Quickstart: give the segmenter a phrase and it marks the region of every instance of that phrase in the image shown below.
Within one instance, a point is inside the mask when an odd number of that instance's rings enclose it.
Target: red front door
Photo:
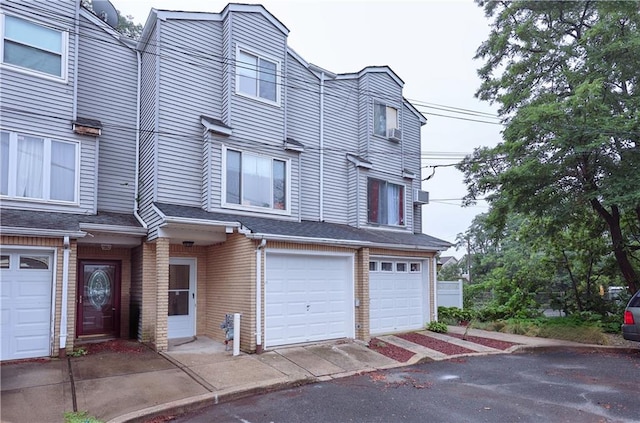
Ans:
[[[120,296],[120,262],[112,261],[103,261],[81,260],[79,266],[79,277],[77,305],[77,336],[97,335],[112,336],[119,336]]]

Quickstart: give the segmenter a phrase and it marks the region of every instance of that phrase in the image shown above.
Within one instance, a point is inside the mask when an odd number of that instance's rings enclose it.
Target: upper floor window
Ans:
[[[391,107],[379,102],[374,102],[374,134],[380,136],[387,137],[390,129],[398,129],[398,109]]]
[[[273,103],[279,104],[279,92],[278,88],[279,72],[280,63],[276,60],[270,59],[239,49],[237,50],[237,71],[236,92]]]
[[[11,65],[31,71],[60,78],[65,78],[66,33],[13,16],[3,14],[2,37],[2,63]]]
[[[78,143],[55,140],[48,138],[10,132],[0,131],[0,194],[7,197],[51,201],[76,202],[77,195],[78,151]]]
[[[371,223],[386,225],[404,225],[404,187],[401,185],[394,184],[381,180],[370,178],[368,180],[368,221]]]
[[[226,194],[226,204],[269,209],[281,211],[288,210],[287,188],[288,182],[288,161],[250,153],[233,150],[226,150],[226,185],[224,189]]]

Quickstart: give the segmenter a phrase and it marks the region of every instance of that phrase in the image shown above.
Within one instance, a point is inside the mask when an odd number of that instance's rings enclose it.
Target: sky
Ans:
[[[423,206],[423,232],[453,243],[459,233],[466,231],[475,215],[488,211],[486,203],[482,201],[471,207],[460,207],[466,191],[462,173],[451,166],[479,146],[495,146],[501,139],[501,128],[496,117],[497,106],[476,100],[474,95],[480,84],[476,71],[483,63],[473,58],[477,49],[489,34],[489,23],[482,9],[470,0],[424,0],[400,1],[352,0],[348,1],[274,0],[237,0],[238,3],[260,3],[290,30],[287,44],[307,61],[335,73],[356,72],[370,65],[389,65],[405,83],[403,93],[427,118],[428,122],[422,129],[423,166],[446,165],[436,168],[432,177],[423,183],[422,189],[430,192],[430,203]],[[170,10],[221,12],[228,2],[217,0],[110,0],[122,14],[133,16],[135,22],[144,24],[151,8]],[[461,257],[465,250],[452,248],[441,254]],[[423,179],[432,174],[433,167],[423,168]],[[451,107],[464,110],[467,114],[452,113]],[[494,124],[474,122],[465,119],[485,120]]]

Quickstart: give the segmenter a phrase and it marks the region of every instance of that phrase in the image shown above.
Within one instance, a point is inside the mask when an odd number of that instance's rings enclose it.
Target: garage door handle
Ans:
[[[311,305],[306,305],[307,312],[308,310],[309,312],[310,306]]]

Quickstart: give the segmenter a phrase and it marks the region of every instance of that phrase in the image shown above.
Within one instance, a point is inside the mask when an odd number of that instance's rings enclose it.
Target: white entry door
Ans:
[[[195,336],[195,311],[196,263],[196,259],[171,258],[169,268],[168,311],[168,338],[183,338]]]
[[[0,307],[1,339],[0,360],[9,360],[49,356],[51,343],[51,313],[53,269],[53,254],[48,251],[36,251],[20,250],[12,251],[2,250],[0,258],[0,291],[1,303]]]
[[[343,256],[274,253],[268,253],[266,261],[265,322],[266,329],[265,346],[270,347],[300,343],[342,338],[354,336],[353,256]]]

